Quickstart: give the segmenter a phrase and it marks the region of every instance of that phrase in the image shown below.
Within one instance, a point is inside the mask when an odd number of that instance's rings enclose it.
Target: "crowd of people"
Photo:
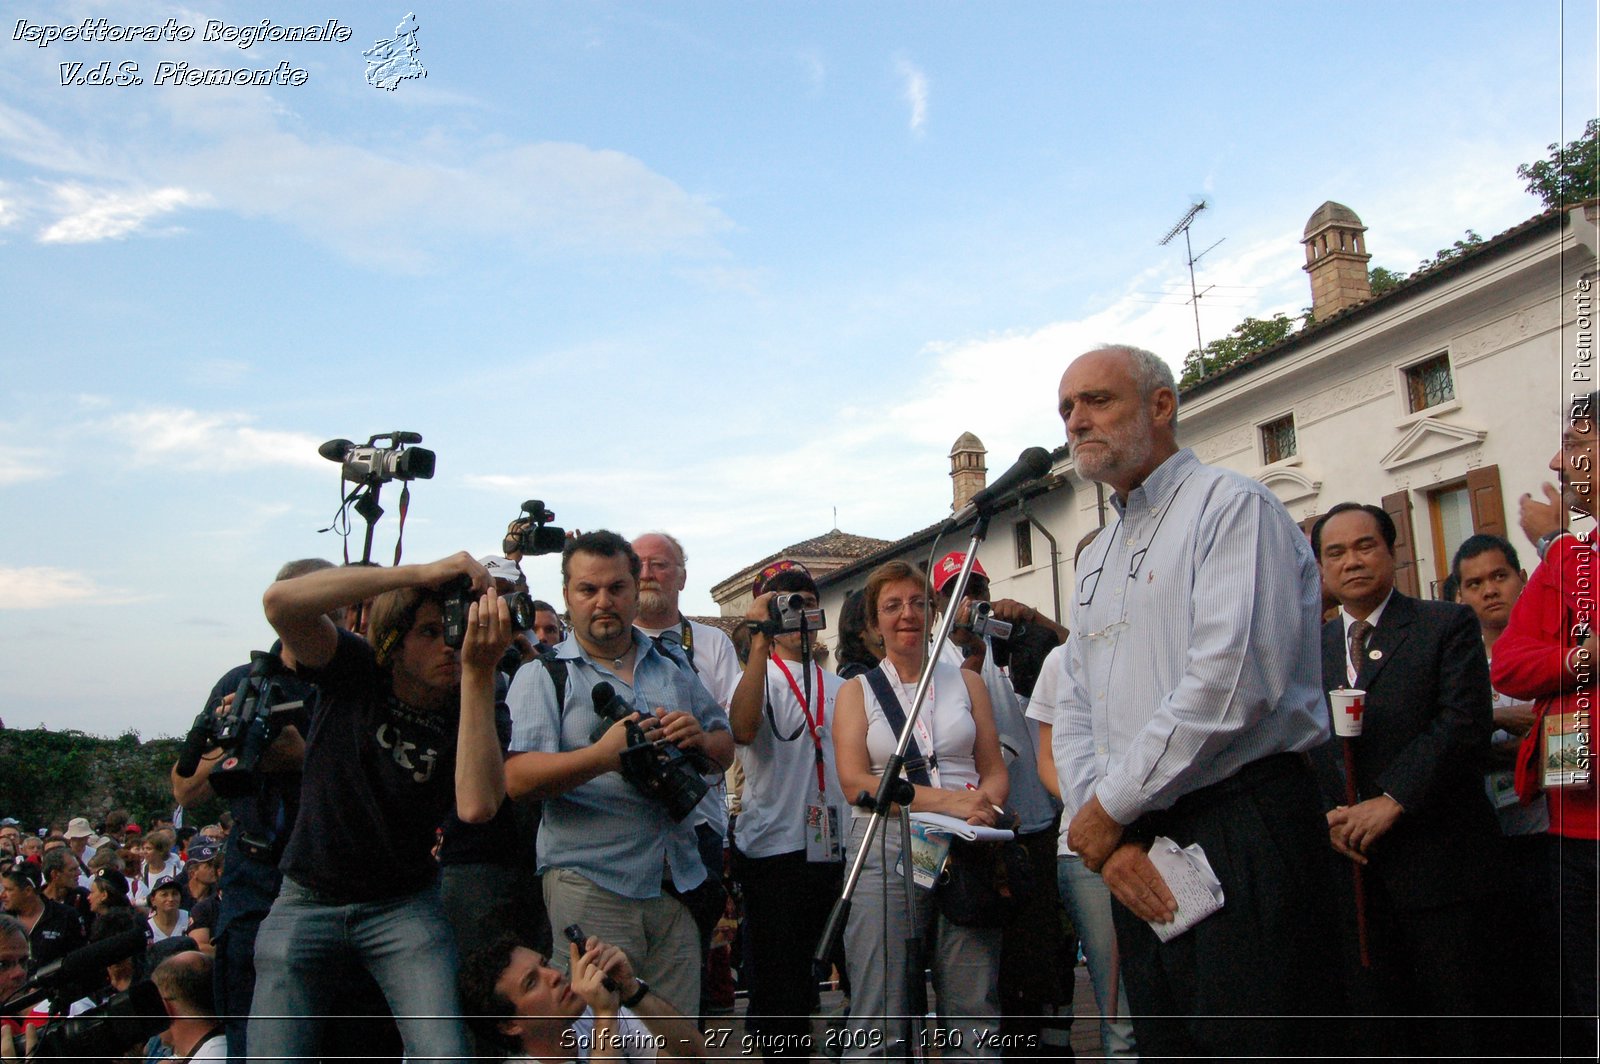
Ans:
[[[118,1002],[160,1002],[154,1028],[119,1028],[113,1055],[131,1058],[635,1060],[723,1055],[707,1020],[729,1006],[733,970],[747,999],[745,1054],[958,1060],[1067,1055],[1075,961],[1088,964],[1105,1056],[1207,1058],[1595,1053],[1597,800],[1588,770],[1596,543],[1568,523],[1596,512],[1587,477],[1597,458],[1592,394],[1574,400],[1543,500],[1523,496],[1519,524],[1542,559],[1530,578],[1506,537],[1475,534],[1455,552],[1452,601],[1417,600],[1396,590],[1396,526],[1380,506],[1333,505],[1305,535],[1269,490],[1178,445],[1178,392],[1164,361],[1134,347],[1103,347],[1072,361],[1056,395],[1077,472],[1112,489],[1113,520],[1079,546],[1069,626],[992,592],[981,564],[951,551],[928,572],[901,560],[877,567],[820,643],[817,580],[796,560],[762,568],[735,636],[681,614],[688,553],[673,535],[569,535],[561,556],[561,609],[528,596],[515,525],[498,555],[386,567],[291,561],[264,594],[277,644],[223,675],[207,696],[171,781],[178,806],[220,797],[229,815],[197,831],[114,812],[37,833],[0,821],[0,1056],[17,1060],[68,1029],[60,1018],[116,1012]],[[824,980],[845,990],[849,1014],[831,1026],[816,1017]],[[848,879],[851,901],[836,944],[822,939]],[[1334,732],[1333,690],[1361,724]],[[898,751],[906,754],[899,786],[879,788]]]

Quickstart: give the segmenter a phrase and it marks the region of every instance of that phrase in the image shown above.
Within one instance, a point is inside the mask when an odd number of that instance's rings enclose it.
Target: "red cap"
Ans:
[[[933,568],[932,582],[935,592],[942,592],[946,584],[958,575],[967,557],[964,552],[952,551],[943,556]],[[975,560],[971,574],[987,578],[987,574],[979,561]]]

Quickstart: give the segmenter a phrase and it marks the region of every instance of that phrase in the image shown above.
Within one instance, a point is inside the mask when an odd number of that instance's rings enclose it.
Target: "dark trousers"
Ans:
[[[817,975],[811,962],[831,908],[842,891],[843,867],[842,863],[810,863],[802,851],[761,858],[735,854],[734,871],[742,886],[748,947],[745,981],[749,994],[747,1028],[759,1034],[764,1057],[809,1055],[810,1016],[817,994]]]
[[[1310,771],[1296,754],[1267,757],[1244,767],[1229,779],[1183,796],[1171,809],[1141,818],[1129,827],[1132,837],[1166,836],[1182,846],[1199,843],[1223,887],[1224,907],[1169,943],[1162,944],[1150,927],[1119,903],[1112,906],[1131,1015],[1141,1057],[1237,1058],[1298,1056],[1315,1046],[1325,1046],[1339,1023],[1308,1018],[1341,1012],[1325,855],[1327,828]]]
[[[1600,842],[1557,836],[1554,840],[1560,892],[1560,927],[1562,970],[1561,1008],[1563,1017],[1562,1032],[1563,1056],[1592,1059],[1596,1056],[1596,1017],[1600,1010],[1600,993],[1597,989],[1597,955],[1600,951],[1600,940],[1597,936],[1597,875],[1600,871]]]

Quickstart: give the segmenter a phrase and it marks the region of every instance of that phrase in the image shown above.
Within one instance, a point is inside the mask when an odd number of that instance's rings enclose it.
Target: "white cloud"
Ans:
[[[17,449],[8,449],[0,452],[0,488],[29,481],[48,478],[56,475],[56,470],[48,468],[41,463],[42,456],[39,452]]]
[[[147,220],[187,206],[202,206],[208,198],[176,186],[136,191],[117,191],[91,188],[76,184],[56,186],[53,191],[60,217],[41,231],[38,237],[40,243],[88,243],[123,237],[142,228]]]
[[[206,414],[191,409],[164,408],[112,416],[104,421],[105,429],[115,436],[135,461],[147,464],[167,464],[196,469],[236,469],[267,464],[324,469],[328,463],[316,452],[321,441],[300,433],[259,429],[251,425],[248,417],[237,414]]]
[[[43,609],[67,605],[89,599],[101,599],[102,593],[90,578],[79,573],[61,569],[42,567],[0,567],[0,609],[24,610]]]
[[[904,57],[896,60],[896,69],[903,81],[902,96],[910,107],[909,128],[913,133],[919,134],[923,132],[927,117],[928,83],[924,72]]]

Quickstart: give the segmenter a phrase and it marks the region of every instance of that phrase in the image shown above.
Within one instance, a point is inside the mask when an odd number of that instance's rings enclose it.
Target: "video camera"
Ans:
[[[153,1036],[165,1030],[172,1023],[158,989],[151,980],[143,980],[109,999],[103,1004],[76,1016],[52,1022],[44,1028],[30,1059],[118,1060],[132,1046],[141,1046]]]
[[[651,742],[637,723],[629,722],[627,726],[628,745],[621,755],[621,773],[627,781],[642,793],[663,805],[673,821],[682,821],[694,810],[709,788],[701,772],[714,770],[712,763],[697,752],[686,752],[665,739]],[[616,721],[622,721],[635,712],[634,708],[617,695],[612,685],[603,681],[593,686],[592,695],[595,712],[601,719],[591,733],[591,743],[598,742]]]
[[[397,431],[371,436],[365,446],[359,446],[346,439],[332,439],[319,447],[319,454],[332,461],[342,462],[342,479],[353,483],[375,485],[394,480],[430,479],[434,476],[436,457],[435,451],[413,446],[422,440],[421,433]],[[389,445],[380,447],[380,440]]]
[[[207,779],[214,791],[226,800],[248,793],[254,784],[254,774],[262,757],[288,724],[295,722],[307,709],[302,694],[304,687],[273,653],[253,651],[251,668],[238,686],[232,704],[219,714],[210,706],[200,712],[190,729],[175,771],[185,778],[192,776],[205,752],[216,747],[223,751],[222,757]]]
[[[508,553],[518,552],[531,556],[545,555],[560,552],[564,549],[566,533],[564,529],[546,524],[555,519],[555,513],[546,509],[542,500],[527,500],[521,506],[521,516],[513,520],[502,547]]]
[[[993,613],[993,606],[988,601],[976,601],[969,604],[969,625],[973,633],[979,636],[987,636],[994,640],[1008,640],[1011,636],[1013,628],[1011,623],[996,618]]]
[[[807,606],[804,594],[797,592],[780,592],[774,594],[768,605],[768,620],[759,622],[747,621],[749,628],[773,636],[793,632],[818,632],[827,626],[823,608]]]

